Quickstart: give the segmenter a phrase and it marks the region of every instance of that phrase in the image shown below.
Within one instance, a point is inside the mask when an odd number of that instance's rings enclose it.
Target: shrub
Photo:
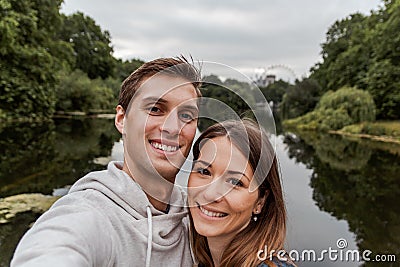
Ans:
[[[70,74],[60,73],[60,82],[56,89],[57,95],[56,109],[63,111],[79,111],[88,112],[91,110],[104,110],[112,108],[115,102],[113,90],[107,87],[105,82],[99,78],[93,80],[89,79],[87,75],[80,70],[76,70]]]
[[[371,96],[367,91],[359,90],[354,88],[344,87],[335,92],[329,91],[322,96],[315,110],[295,119],[284,121],[284,126],[291,128],[298,128],[304,130],[318,130],[322,131],[337,130],[342,128],[348,125],[366,121],[375,121],[375,105]]]

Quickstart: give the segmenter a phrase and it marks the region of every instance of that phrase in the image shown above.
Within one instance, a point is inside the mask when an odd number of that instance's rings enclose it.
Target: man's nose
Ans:
[[[160,130],[164,133],[166,133],[173,136],[178,135],[181,129],[181,124],[179,120],[178,115],[176,111],[171,111],[173,112],[170,112],[160,127]]]

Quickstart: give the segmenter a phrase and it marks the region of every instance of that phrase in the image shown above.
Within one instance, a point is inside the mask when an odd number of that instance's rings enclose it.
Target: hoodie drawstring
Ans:
[[[151,256],[152,250],[152,215],[151,210],[149,206],[147,206],[147,212],[148,230],[147,248],[146,259],[146,267],[150,267]]]

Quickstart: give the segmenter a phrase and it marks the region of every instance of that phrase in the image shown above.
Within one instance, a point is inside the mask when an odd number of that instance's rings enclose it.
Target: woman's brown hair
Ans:
[[[194,160],[198,159],[204,140],[222,136],[226,136],[248,159],[254,174],[252,183],[256,183],[259,198],[266,196],[266,201],[261,211],[257,216],[257,221],[251,220],[247,227],[240,232],[236,236],[227,247],[222,255],[221,266],[243,266],[250,267],[257,266],[263,262],[257,256],[257,251],[264,250],[267,245],[268,253],[273,250],[278,251],[283,249],[286,233],[286,213],[283,196],[280,177],[275,152],[270,142],[266,133],[254,122],[248,119],[240,121],[227,121],[211,126],[203,132],[195,143],[193,149]],[[196,259],[201,266],[214,266],[213,260],[209,249],[206,237],[199,234],[195,231],[192,217],[190,215],[190,227],[192,248]],[[275,265],[268,258],[264,262],[271,265]]]

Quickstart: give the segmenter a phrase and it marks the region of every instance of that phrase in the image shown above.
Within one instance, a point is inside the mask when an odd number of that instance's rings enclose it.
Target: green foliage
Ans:
[[[374,99],[377,109],[377,118],[382,119],[400,119],[400,48],[400,37],[398,33],[400,28],[400,0],[385,1],[381,9],[366,16],[356,13],[334,23],[329,29],[326,36],[326,41],[322,46],[322,52],[323,62],[315,65],[311,70],[311,77],[317,80],[325,91],[338,89],[344,86],[356,87],[370,92]]]
[[[228,79],[223,82],[215,75],[209,75],[211,76],[204,77],[201,91],[204,98],[203,105],[200,111],[200,116],[203,117],[199,122],[199,129],[205,129],[214,122],[204,119],[205,118],[212,118],[219,121],[229,119],[233,119],[236,117],[251,117],[254,115],[249,113],[252,106],[255,106],[255,101],[250,84],[232,79]],[[212,101],[208,100],[212,98]]]
[[[282,117],[285,119],[294,118],[302,115],[314,109],[320,97],[322,91],[320,86],[315,80],[311,79],[305,79],[301,81],[296,81],[295,85],[288,88],[283,98],[280,106]]]
[[[116,66],[115,75],[114,75],[116,79],[122,81],[126,79],[129,75],[137,69],[143,64],[144,64],[144,61],[137,59],[126,60],[124,61],[118,58]]]
[[[54,38],[60,25],[59,10],[62,0],[53,1],[41,0],[28,1],[0,0],[0,56],[0,108],[6,116],[16,118],[23,117],[38,118],[51,116],[54,111],[55,101],[54,86],[56,82],[55,71],[59,70],[60,61],[54,54],[67,45]]]
[[[342,109],[347,112],[351,119],[356,123],[364,121],[371,121],[375,120],[375,109],[374,102],[371,96],[368,92],[361,90],[347,87],[343,87],[335,92],[330,91],[323,95],[320,100],[317,106],[317,109],[329,109],[338,110]]]
[[[264,96],[267,101],[273,101],[275,107],[276,106],[282,102],[283,97],[286,92],[290,86],[290,84],[282,80],[278,80],[271,84],[270,84],[266,87],[261,87],[260,89]]]
[[[359,124],[355,124],[347,126],[342,129],[341,128],[341,132],[355,134],[364,134],[380,136],[388,136],[393,137],[400,138],[400,121],[378,121],[376,122],[364,122]]]
[[[77,70],[71,73],[60,75],[60,82],[56,88],[57,98],[56,109],[62,111],[79,111],[90,112],[94,110],[111,110],[116,104],[116,100],[112,89],[104,86],[104,81],[97,79],[92,80],[88,78],[86,74],[80,70]]]
[[[391,63],[389,59],[385,59],[380,61],[373,64],[370,69],[368,73],[368,84],[367,89],[374,97],[375,102],[377,106],[378,110],[379,117],[387,119],[396,119],[400,118],[400,64],[397,66]]]
[[[74,68],[78,68],[87,73],[88,77],[92,79],[99,77],[104,79],[113,75],[114,67],[116,63],[112,55],[113,50],[111,44],[110,35],[108,31],[103,32],[93,19],[80,12],[78,12],[68,16],[62,15],[63,21],[62,28],[59,33],[59,38],[64,41],[72,44],[76,59]]]
[[[64,111],[91,111],[99,109],[109,109],[116,104],[122,80],[143,63],[139,60],[124,61],[115,59],[112,55],[111,37],[107,31],[103,31],[93,19],[79,12],[68,16],[59,13],[62,0],[51,1],[47,0],[20,1],[14,0],[0,0],[0,120],[41,120],[51,117],[57,109]],[[72,71],[78,69],[82,71]]]
[[[303,130],[317,130],[322,131],[337,130],[342,128],[347,125],[367,121],[375,121],[375,106],[371,95],[365,91],[353,88],[344,87],[335,92],[329,91],[322,96],[315,110],[297,118],[285,121],[284,122],[285,127],[302,129]]]

